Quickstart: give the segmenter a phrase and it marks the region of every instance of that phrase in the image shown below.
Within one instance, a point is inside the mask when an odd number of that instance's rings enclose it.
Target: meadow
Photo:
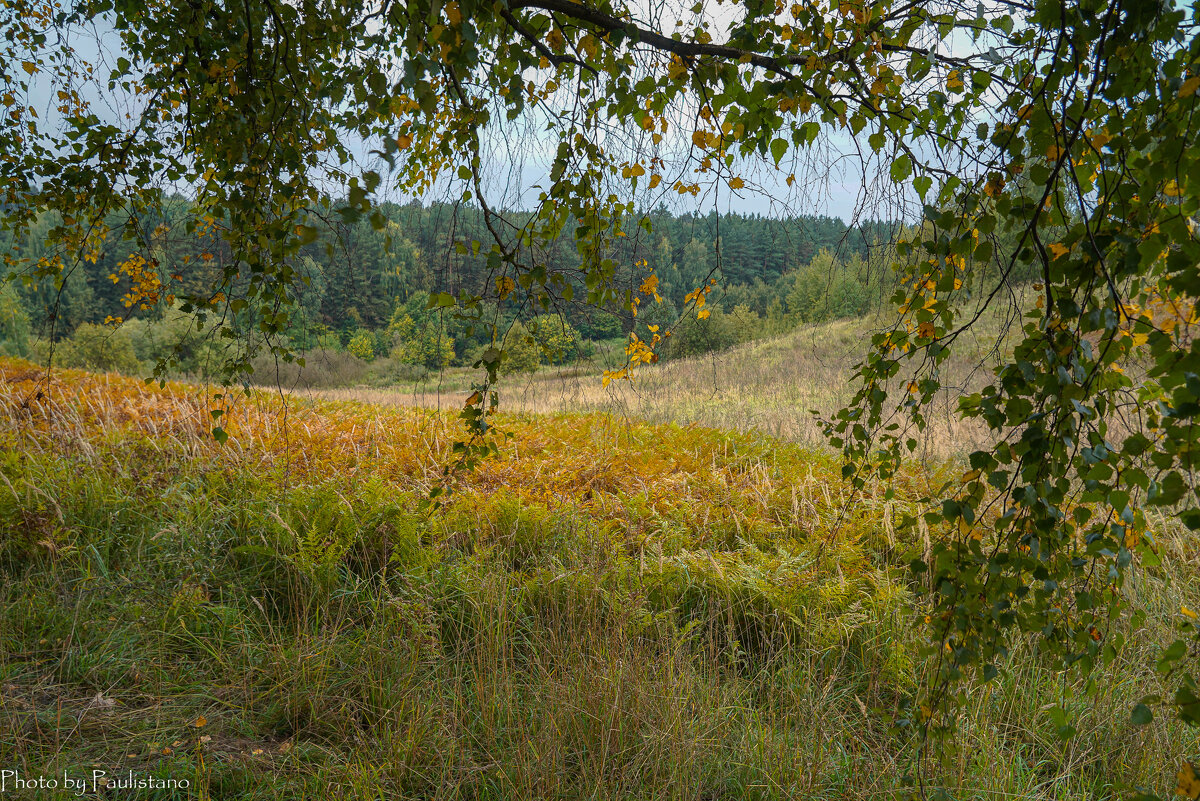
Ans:
[[[507,375],[499,388],[501,409],[521,413],[594,412],[660,423],[688,424],[765,435],[819,449],[827,448],[820,422],[850,402],[854,391],[850,382],[855,364],[862,358],[871,332],[887,326],[883,315],[800,326],[783,335],[755,340],[721,351],[636,368],[633,380],[601,381],[602,370],[622,367],[625,356],[620,348],[601,349],[594,359],[560,366],[544,366],[535,373]],[[959,396],[981,385],[998,355],[996,342],[1005,342],[1014,317],[1010,312],[989,312],[943,368],[945,387],[933,405],[929,428],[918,436],[921,446],[915,457],[929,463],[965,458],[972,449],[988,444],[990,432],[955,417]],[[354,385],[296,389],[303,397],[451,410],[478,377],[477,371],[451,368],[417,382],[397,382],[388,386]]]
[[[679,798],[906,798],[921,753],[901,710],[920,680],[920,604],[905,555],[923,543],[903,540],[892,523],[917,495],[955,473],[954,460],[912,464],[888,502],[879,487],[851,498],[828,451],[756,433],[642,420],[610,413],[512,412],[501,415],[501,454],[454,481],[441,509],[423,503],[449,461],[457,431],[452,411],[386,404],[311,399],[264,391],[217,399],[209,389],[77,371],[46,373],[26,361],[0,363],[0,763],[27,774],[186,777],[189,788],[138,790],[138,798]],[[1128,722],[1131,704],[1160,687],[1148,665],[1182,605],[1200,606],[1196,548],[1163,519],[1156,524],[1163,563],[1127,585],[1152,612],[1091,698],[1021,645],[999,678],[976,689],[954,742],[923,752],[923,780],[956,798],[1109,798],[1141,785],[1168,793],[1178,761],[1200,750],[1194,734],[1169,719],[1139,729]],[[1063,744],[1045,709],[1065,702],[1080,734]],[[230,439],[219,445],[211,435],[213,407]],[[42,790],[26,797],[73,797]]]

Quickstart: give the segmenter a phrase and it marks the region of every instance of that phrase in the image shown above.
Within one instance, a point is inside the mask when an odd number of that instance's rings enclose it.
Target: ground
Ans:
[[[427,505],[457,434],[452,411],[286,396],[266,391],[216,398],[211,389],[71,371],[46,374],[30,363],[6,361],[0,372],[0,767],[31,776],[91,775],[187,778],[189,788],[130,791],[139,798],[905,798],[918,754],[902,708],[920,681],[920,590],[905,568],[912,547],[892,524],[897,514],[958,469],[952,457],[913,463],[886,502],[882,487],[851,496],[833,454],[766,435],[596,413],[515,413],[500,417],[501,454],[450,484],[441,509]],[[1164,519],[1156,522],[1163,566],[1140,571],[1129,587],[1153,613],[1115,664],[1103,670],[1095,697],[1045,666],[1022,644],[998,680],[978,687],[955,740],[926,759],[923,777],[960,798],[1117,796],[1135,784],[1166,791],[1179,761],[1200,751],[1196,737],[1172,720],[1135,728],[1128,711],[1143,694],[1161,689],[1148,666],[1182,604],[1200,608],[1196,547]],[[1076,715],[1077,738],[1063,745],[1044,710],[1061,701]],[[221,445],[211,437],[214,407],[230,439]]]

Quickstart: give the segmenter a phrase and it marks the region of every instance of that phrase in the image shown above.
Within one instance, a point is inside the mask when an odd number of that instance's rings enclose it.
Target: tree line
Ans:
[[[633,297],[647,276],[656,275],[655,291],[636,316],[616,302],[600,309],[581,300],[586,291],[582,279],[545,306],[514,284],[512,304],[485,303],[479,317],[501,320],[506,343],[516,349],[509,362],[524,368],[591,355],[592,343],[620,339],[635,331],[648,340],[648,327],[674,333],[661,350],[668,357],[715,350],[804,323],[861,315],[882,303],[895,288],[894,276],[880,268],[879,243],[892,238],[894,225],[875,221],[853,226],[829,216],[767,217],[753,214],[673,213],[662,206],[644,216],[649,225],[614,243],[608,256],[620,266],[613,283]],[[188,313],[170,308],[173,299],[200,295],[240,268],[221,234],[222,220],[198,215],[185,198],[176,197],[158,215],[108,216],[103,242],[88,256],[64,267],[58,280],[28,278],[31,266],[57,257],[44,249],[45,232],[59,221],[46,213],[22,239],[8,238],[1,244],[12,283],[0,290],[0,348],[8,354],[44,356],[54,346],[58,363],[121,369],[172,358],[179,372],[194,373],[219,358],[222,343],[203,336]],[[345,351],[367,362],[381,356],[430,369],[473,363],[491,343],[488,328],[437,308],[431,297],[490,291],[488,259],[471,245],[488,237],[481,209],[474,205],[414,202],[381,206],[383,220],[345,219],[317,207],[309,217],[316,235],[300,249],[293,266],[300,278],[286,331],[287,343],[302,352],[318,348]],[[550,271],[569,276],[577,272],[578,251],[566,232],[537,253]],[[715,281],[710,314],[701,319],[683,314],[689,293]],[[154,244],[147,250],[136,247],[135,232]],[[514,229],[523,223],[520,213],[509,216]]]

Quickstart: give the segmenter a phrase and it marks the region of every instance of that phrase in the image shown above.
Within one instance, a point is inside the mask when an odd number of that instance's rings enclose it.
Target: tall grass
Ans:
[[[899,541],[889,520],[937,475],[913,466],[896,501],[872,491],[850,500],[829,455],[759,435],[648,423],[598,414],[510,415],[500,455],[460,481],[442,510],[421,508],[456,435],[451,415],[435,411],[292,399],[286,418],[270,392],[241,399],[220,419],[231,440],[221,447],[209,435],[211,398],[185,386],[148,387],[130,379],[65,371],[48,383],[28,364],[0,362],[0,765],[44,775],[103,770],[189,778],[189,793],[146,793],[146,798],[903,798],[919,755],[911,736],[891,727],[891,714],[920,680],[918,605],[904,567],[912,542]],[[1000,679],[977,689],[954,746],[932,756],[924,778],[958,798],[1108,798],[1137,783],[1165,790],[1176,765],[1200,745],[1182,725],[1161,719],[1143,730],[1128,724],[1128,708],[1160,686],[1144,668],[1181,604],[1200,604],[1195,545],[1164,520],[1158,524],[1163,566],[1140,572],[1129,588],[1152,613],[1119,662],[1101,672],[1095,700],[1022,647]],[[1081,734],[1067,745],[1058,741],[1044,709],[1067,696]]]
[[[664,423],[697,424],[709,427],[763,433],[775,438],[819,447],[825,443],[819,419],[827,418],[851,401],[854,391],[851,380],[855,365],[865,356],[871,331],[889,322],[881,317],[864,320],[846,320],[801,327],[785,335],[747,343],[725,351],[637,368],[633,381],[614,381],[605,386],[598,375],[603,366],[616,366],[618,355],[608,355],[605,362],[562,368],[547,368],[528,376],[508,376],[499,388],[502,409],[540,414],[568,411],[605,413]],[[962,421],[955,414],[960,395],[981,386],[998,354],[1003,351],[1012,319],[991,311],[970,334],[959,341],[954,356],[940,369],[944,388],[929,411],[930,426],[920,437],[919,457],[930,460],[953,458],[989,443],[989,433],[981,426]],[[306,394],[319,398],[435,408],[455,408],[475,377],[459,370],[418,383],[386,388],[364,386],[315,389]],[[909,381],[907,374],[897,379],[898,387]]]

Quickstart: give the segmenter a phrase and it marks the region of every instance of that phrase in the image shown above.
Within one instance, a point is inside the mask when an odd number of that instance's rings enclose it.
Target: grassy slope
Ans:
[[[284,416],[269,392],[240,400],[224,419],[232,439],[219,447],[208,436],[210,399],[186,387],[149,388],[135,380],[62,371],[48,387],[28,364],[0,362],[0,764],[34,774],[92,769],[190,778],[190,798],[834,798],[897,796],[913,752],[883,721],[916,680],[911,599],[890,518],[895,508],[867,494],[845,519],[837,465],[823,454],[755,435],[628,421],[602,415],[509,416],[504,454],[464,479],[442,512],[424,515],[418,503],[445,464],[454,432],[436,411],[301,400]],[[1041,708],[1060,699],[1063,681],[1028,658],[977,694],[956,750],[929,769],[962,798],[1105,796],[1119,781],[1164,784],[1180,758],[1200,748],[1195,739],[1168,721],[1138,730],[1126,723],[1129,705],[1155,685],[1140,669],[1181,603],[1200,604],[1194,546],[1165,537],[1166,572],[1134,583],[1156,614],[1109,674],[1093,707],[1072,698],[1080,734],[1070,746],[1058,744]],[[923,471],[903,482],[902,498],[927,478]]]
[[[604,387],[600,379],[601,369],[618,367],[617,356],[565,368],[544,368],[536,374],[507,376],[500,388],[502,408],[526,412],[595,411],[659,422],[696,423],[711,427],[760,433],[816,447],[825,442],[812,409],[827,417],[850,401],[854,393],[849,381],[855,364],[866,354],[870,331],[889,322],[883,318],[846,320],[801,327],[786,334],[743,344],[727,351],[637,368],[635,382],[615,381]],[[988,441],[986,432],[966,425],[949,414],[963,388],[979,384],[993,360],[988,353],[1008,319],[1003,312],[988,312],[976,329],[960,338],[955,354],[942,370],[946,392],[940,397],[923,440],[922,455],[936,459],[952,458]],[[384,388],[352,388],[309,391],[313,397],[391,404],[451,408],[479,375],[477,371],[454,369],[421,383]]]

